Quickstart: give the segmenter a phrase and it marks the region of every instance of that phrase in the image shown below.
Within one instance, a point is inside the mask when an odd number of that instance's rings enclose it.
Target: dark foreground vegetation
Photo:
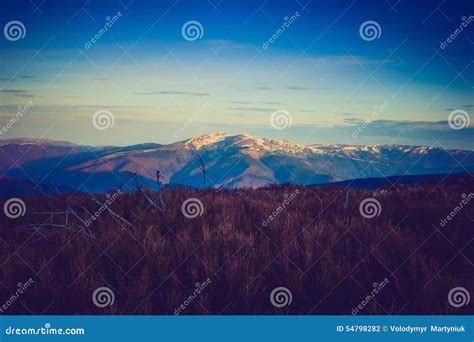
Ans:
[[[445,224],[440,224],[463,200],[462,194],[474,193],[473,177],[463,176],[428,184],[399,186],[370,191],[337,187],[312,188],[289,186],[278,186],[252,190],[217,190],[171,189],[158,193],[145,190],[121,194],[110,201],[109,210],[99,210],[108,198],[104,195],[94,197],[85,195],[50,197],[31,196],[23,197],[27,209],[25,216],[15,219],[0,215],[0,305],[9,302],[2,314],[173,314],[180,307],[179,314],[354,314],[354,308],[361,306],[356,314],[474,314],[472,302],[456,309],[448,301],[449,290],[462,286],[474,296],[474,200],[465,205]],[[359,203],[366,198],[376,198],[381,204],[380,216],[365,218],[359,213]],[[276,287],[287,287],[292,293],[291,303],[280,308],[273,306],[269,295]],[[115,297],[112,305],[97,307],[92,300],[94,290],[103,286],[111,288]],[[188,198],[198,198],[205,209],[194,219],[182,214],[181,204]],[[11,296],[31,278],[33,282],[12,301]],[[384,285],[369,301],[367,297],[383,281]],[[86,221],[98,211],[98,219]]]

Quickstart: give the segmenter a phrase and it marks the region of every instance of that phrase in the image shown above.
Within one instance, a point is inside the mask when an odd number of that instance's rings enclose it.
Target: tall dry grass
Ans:
[[[84,219],[99,207],[85,195],[50,198],[34,196],[23,198],[27,206],[27,215],[18,219],[9,219],[2,215],[0,222],[0,305],[14,293],[18,283],[33,278],[35,282],[3,314],[171,314],[193,294],[197,284],[211,278],[211,284],[186,306],[181,314],[349,314],[373,290],[373,284],[389,279],[388,285],[361,310],[359,314],[473,314],[473,304],[457,309],[450,306],[447,299],[450,288],[462,286],[474,294],[473,249],[474,203],[470,203],[444,227],[439,226],[440,220],[451,212],[461,200],[461,194],[474,192],[474,183],[470,177],[452,178],[441,184],[428,184],[421,186],[398,186],[375,191],[351,189],[347,209],[345,190],[337,187],[314,187],[276,186],[253,190],[199,190],[178,188],[163,192],[166,211],[153,208],[140,192],[122,194],[109,208],[133,224],[132,228],[106,211],[87,229],[71,217],[66,228],[55,228],[45,225],[36,229],[25,229],[25,225],[47,223],[49,218],[32,212],[59,211],[71,208]],[[104,308],[95,307],[91,298],[93,291],[102,285],[114,289],[115,303]],[[358,204],[367,197],[377,198],[382,206],[382,213],[372,220],[361,217]],[[282,308],[273,307],[269,298],[271,291],[280,285],[290,289],[293,299],[291,304]],[[204,213],[194,219],[186,218],[181,211],[182,202],[190,197],[198,198],[204,205]],[[296,188],[300,193],[267,225],[261,224]],[[159,203],[158,194],[144,190],[154,202]],[[97,196],[98,201],[105,201],[105,196]],[[60,216],[53,221],[60,224]]]

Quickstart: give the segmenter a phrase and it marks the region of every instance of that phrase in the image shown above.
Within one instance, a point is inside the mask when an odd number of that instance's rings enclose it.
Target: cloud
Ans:
[[[30,91],[14,89],[2,89],[4,90],[0,90],[0,93],[11,94],[21,97],[34,97],[31,93]]]
[[[326,56],[311,58],[311,62],[321,67],[327,67],[334,68],[337,66],[350,66],[371,65],[394,64],[398,64],[395,60],[391,59],[373,59],[361,56],[349,55],[330,55]]]
[[[460,108],[474,108],[474,104],[463,104],[465,105],[461,105]],[[460,109],[458,108],[445,108],[446,111],[451,111],[449,112]]]
[[[474,127],[469,127],[459,130],[454,130],[449,127],[447,120],[433,121],[383,120],[376,120],[367,124],[361,118],[346,118],[348,120],[341,124],[328,123],[327,125],[322,125],[320,121],[311,125],[303,124],[294,124],[291,129],[294,136],[293,140],[297,140],[300,137],[310,132],[319,138],[336,144],[359,145],[372,145],[376,144],[389,145],[393,144],[398,145],[434,146],[455,149],[474,150],[474,143],[472,139],[474,135]]]
[[[290,86],[285,89],[290,90],[297,90],[301,91],[308,90],[330,90],[333,88],[325,87],[314,87],[296,86]]]
[[[348,123],[349,124],[359,124],[363,122],[365,122],[365,120],[358,118],[350,117],[346,117],[345,119],[344,117],[344,122]]]
[[[0,90],[1,93],[10,93],[14,94],[21,93],[27,93],[29,92],[24,90],[10,89],[2,89],[4,90]]]
[[[226,109],[233,110],[241,111],[254,112],[264,112],[271,113],[276,110],[273,108],[254,107],[230,107]]]
[[[374,136],[386,135],[392,137],[402,135],[406,137],[422,137],[427,138],[450,137],[471,137],[474,132],[474,127],[468,127],[457,131],[450,128],[447,120],[433,121],[383,120],[366,121],[365,119],[355,118],[345,118],[344,121],[347,125],[339,125],[339,127],[344,128],[344,126],[351,129],[362,124],[366,125],[363,135]]]
[[[307,90],[311,89],[309,87],[297,86],[292,86],[285,88],[288,90]]]
[[[124,111],[137,110],[141,110],[156,109],[156,106],[144,105],[96,105],[80,104],[69,106],[58,105],[38,106],[37,105],[37,109],[41,107],[51,111],[65,111],[71,108],[73,108],[76,110],[91,112],[93,113],[97,111],[102,109],[119,112]]]
[[[264,104],[274,105],[278,105],[282,103],[278,102],[268,101],[259,101],[259,103]]]
[[[234,104],[243,104],[247,105],[258,104],[279,105],[281,104],[280,102],[270,101],[230,101],[225,103]]]
[[[209,96],[213,94],[209,93],[196,92],[176,91],[157,91],[155,92],[136,92],[132,94],[137,95],[151,96],[156,95],[177,95],[196,96]]]
[[[36,98],[37,96],[30,94],[18,94],[15,96],[19,97],[30,98]]]
[[[17,82],[18,80],[18,78],[23,79],[37,79],[37,77],[35,76],[26,75],[22,75],[17,78],[7,77],[2,77],[1,76],[0,81],[11,82]]]

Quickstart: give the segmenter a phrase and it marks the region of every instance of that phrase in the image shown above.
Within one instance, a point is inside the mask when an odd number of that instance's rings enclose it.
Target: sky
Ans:
[[[112,1],[2,0],[0,23],[4,29],[0,41],[0,139],[21,138],[46,138],[90,145],[129,145],[147,142],[168,143],[218,131],[294,141],[309,144],[397,144],[422,145],[474,150],[474,129],[469,125],[474,111],[474,3],[470,1],[374,0],[229,1],[225,0],[183,1],[150,1],[128,0]],[[20,31],[19,36],[7,28],[16,26]]]

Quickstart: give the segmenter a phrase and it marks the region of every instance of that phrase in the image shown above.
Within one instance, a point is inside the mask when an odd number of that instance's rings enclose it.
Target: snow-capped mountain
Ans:
[[[259,187],[276,183],[317,184],[360,178],[379,177],[399,175],[437,174],[474,171],[474,155],[468,151],[416,146],[383,145],[367,146],[330,145],[306,145],[283,140],[256,138],[246,134],[234,135],[224,132],[218,132],[166,145],[149,143],[124,147],[100,147],[80,146],[65,142],[20,139],[0,141],[1,154],[0,167],[2,174],[16,179],[38,184],[52,184],[58,187],[66,187],[88,192],[104,192],[118,187],[133,188],[137,181],[143,186],[157,187],[157,170],[163,183],[199,187]],[[204,180],[201,161],[205,166],[206,176]]]

